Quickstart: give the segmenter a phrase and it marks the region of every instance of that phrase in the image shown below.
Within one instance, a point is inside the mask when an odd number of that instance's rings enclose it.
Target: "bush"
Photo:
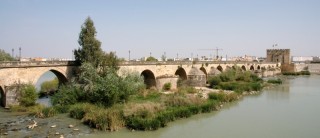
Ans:
[[[295,76],[300,75],[310,75],[310,72],[308,71],[303,71],[299,72],[284,72],[281,74],[286,75],[291,75]]]
[[[170,90],[171,88],[171,83],[169,81],[167,84],[166,82],[163,86],[163,90]]]
[[[40,95],[41,94],[43,96],[51,94],[53,94],[57,91],[59,84],[59,80],[56,78],[55,78],[52,80],[43,82],[41,85]]]
[[[107,130],[115,131],[120,129],[121,128],[125,125],[125,121],[124,120],[122,111],[116,108],[111,108],[105,109],[101,107],[96,107],[92,109],[94,110],[90,110],[86,112],[84,116],[81,120],[85,123],[89,125],[91,127],[96,128],[100,130],[106,131]]]
[[[36,103],[36,101],[38,97],[36,90],[36,89],[33,85],[29,84],[25,85],[23,85],[21,91],[19,100],[20,104],[21,105],[26,107],[35,105]]]
[[[181,94],[189,93],[193,94],[198,92],[198,90],[191,86],[182,86],[178,88],[178,93],[183,93]]]
[[[91,112],[89,111],[95,110],[96,106],[92,105],[94,104],[84,103],[77,103],[79,104],[75,104],[70,107],[69,113],[70,117],[77,119],[82,119],[84,116],[86,112]]]
[[[45,107],[45,109],[44,107],[42,111],[43,115],[44,118],[51,117],[55,116],[57,113],[58,115],[58,113],[54,107]]]
[[[228,94],[221,92],[217,93],[210,93],[208,94],[208,98],[211,100],[213,100],[221,102],[231,102],[236,100],[238,96],[237,93],[230,93]]]
[[[70,105],[74,104],[80,101],[83,94],[83,92],[80,88],[80,87],[73,84],[68,84],[60,87],[57,93],[56,93],[51,97],[51,101],[52,105],[57,105],[61,106]]]
[[[278,78],[279,79],[272,79],[267,81],[268,83],[277,84],[282,84],[282,80]]]
[[[220,77],[211,77],[211,79],[210,77],[208,81],[209,83],[211,88],[215,88],[215,86],[219,85],[221,81]]]

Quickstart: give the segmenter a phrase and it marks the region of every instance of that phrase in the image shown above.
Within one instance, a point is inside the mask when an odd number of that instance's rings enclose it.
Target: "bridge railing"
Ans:
[[[74,66],[77,64],[73,61],[2,61],[4,62],[0,62],[0,68],[4,68],[17,67],[32,67],[49,66]]]
[[[124,61],[126,62],[121,62],[120,66],[137,65],[180,65],[197,64],[275,64],[277,63],[271,62],[258,62],[240,61],[155,61],[157,62],[149,61]]]
[[[120,63],[120,66],[129,66],[148,65],[182,65],[201,64],[275,64],[277,63],[271,62],[263,62],[235,61],[159,61],[155,62],[147,61],[126,61]],[[76,62],[74,61],[3,61],[5,62],[0,62],[0,68],[24,67],[28,67],[47,66],[77,66]]]

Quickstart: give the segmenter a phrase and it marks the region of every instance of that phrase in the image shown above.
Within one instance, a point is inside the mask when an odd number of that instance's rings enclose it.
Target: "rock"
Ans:
[[[55,128],[56,126],[57,125],[52,125],[51,128]]]
[[[33,120],[34,123],[30,125],[27,126],[29,127],[27,128],[32,129],[37,126],[37,122]]]
[[[72,129],[75,131],[79,131],[79,129],[75,128],[76,129]]]
[[[7,135],[9,134],[6,132],[2,134]]]
[[[68,127],[71,128],[75,127],[74,126],[70,124]]]
[[[59,135],[61,133],[57,132],[56,131],[55,135]]]
[[[64,138],[64,136],[62,135],[60,135],[60,138]]]

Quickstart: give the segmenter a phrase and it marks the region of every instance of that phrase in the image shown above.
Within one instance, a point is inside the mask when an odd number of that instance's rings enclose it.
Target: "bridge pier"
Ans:
[[[177,82],[179,78],[178,76],[170,75],[161,75],[163,76],[158,76],[156,79],[156,88],[159,90],[163,89],[163,87],[166,83],[170,83],[171,84],[171,88],[170,88],[171,90],[176,89],[177,89]]]

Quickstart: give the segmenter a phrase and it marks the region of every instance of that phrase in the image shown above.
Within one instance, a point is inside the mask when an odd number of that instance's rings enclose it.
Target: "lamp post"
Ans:
[[[128,51],[129,53],[128,61],[130,62],[130,53],[131,51],[130,50]]]
[[[12,57],[14,57],[14,48],[12,48]]]
[[[21,50],[22,50],[20,46],[19,48],[19,62],[21,59]]]

